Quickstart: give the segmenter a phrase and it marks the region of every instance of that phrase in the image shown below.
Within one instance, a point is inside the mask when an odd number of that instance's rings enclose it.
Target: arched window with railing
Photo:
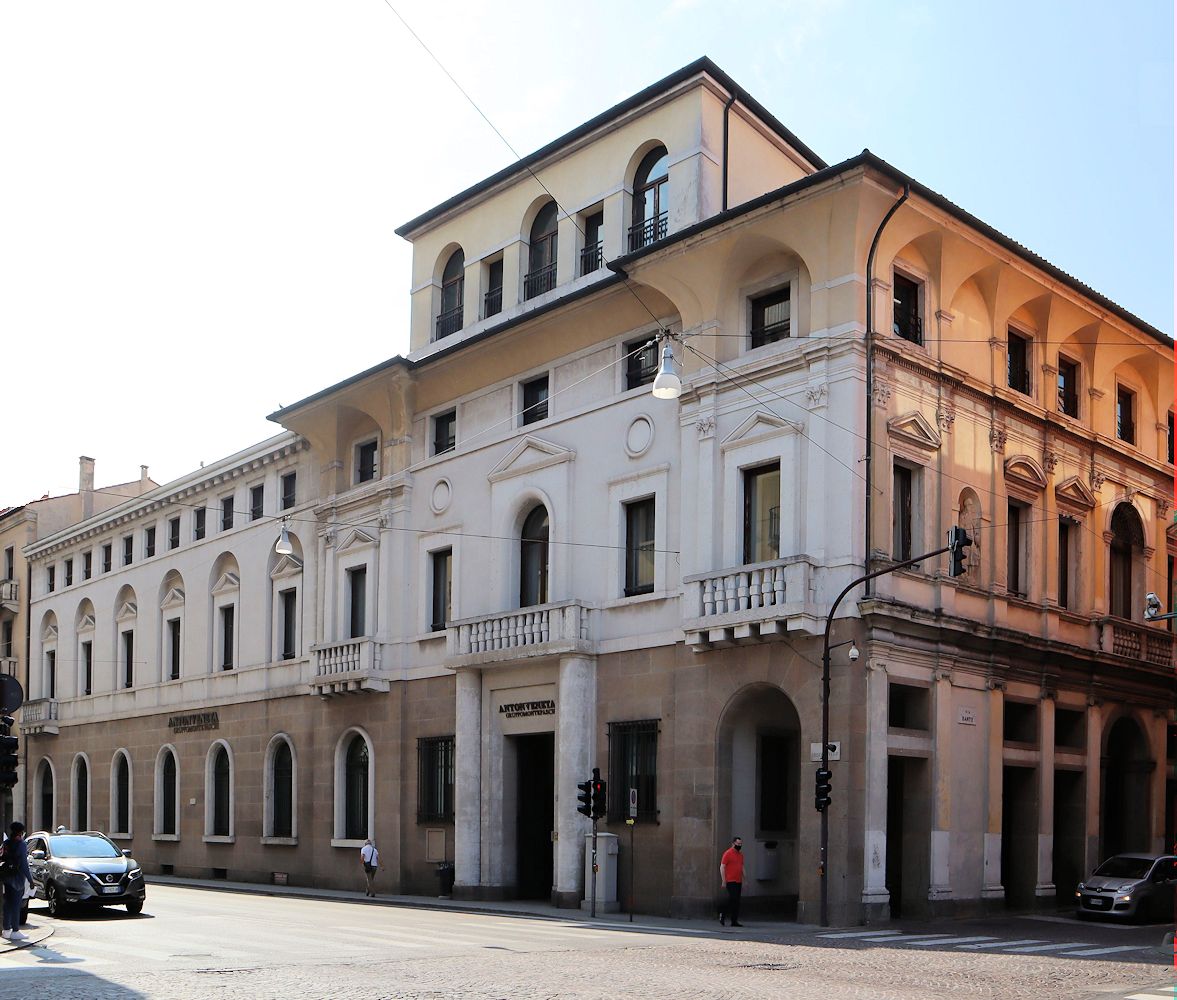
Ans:
[[[548,602],[549,552],[549,519],[546,507],[541,504],[534,507],[524,520],[520,537],[520,607],[528,607]]]
[[[553,289],[556,283],[558,211],[555,201],[549,201],[538,212],[531,226],[528,253],[528,269],[524,282],[524,299],[530,299]]]
[[[631,253],[667,236],[668,221],[668,154],[665,146],[658,146],[645,155],[635,174],[633,187],[632,218],[629,234],[628,248]]]
[[[442,274],[440,310],[436,321],[435,340],[448,336],[459,331],[463,325],[463,307],[465,262],[463,250],[459,248],[450,255]]]

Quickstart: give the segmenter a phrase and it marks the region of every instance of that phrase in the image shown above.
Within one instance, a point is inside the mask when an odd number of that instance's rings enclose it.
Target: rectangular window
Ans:
[[[744,499],[744,563],[749,564],[779,559],[780,511],[780,464],[777,462],[743,471]]]
[[[1174,464],[1174,411],[1170,410],[1167,415],[1166,459],[1169,464]]]
[[[123,681],[123,688],[132,688],[134,681],[134,630],[128,630],[121,633],[122,643]]]
[[[452,821],[454,817],[454,775],[455,741],[453,736],[418,738],[418,795],[417,822],[439,822]]]
[[[231,530],[233,526],[234,502],[233,496],[221,497],[220,504],[221,515],[220,522],[221,531]]]
[[[206,508],[201,507],[194,509],[193,520],[193,534],[194,540],[200,540],[204,538],[206,533]]]
[[[1029,369],[1030,339],[1011,329],[1007,329],[1007,383],[1009,387],[1023,394],[1030,395],[1030,373]]]
[[[637,340],[624,345],[623,349],[626,356],[626,389],[632,389],[653,383],[659,367],[659,352],[657,340],[649,341]]]
[[[92,578],[93,554],[90,550],[83,554],[83,565],[82,576],[83,580],[88,580]]]
[[[604,212],[595,212],[585,217],[584,226],[585,242],[581,254],[581,266],[580,273],[583,275],[595,272],[603,265],[603,236]]]
[[[489,317],[498,314],[502,309],[503,271],[503,260],[500,258],[489,263],[487,267],[487,290],[484,297],[484,317]]]
[[[452,549],[446,549],[431,553],[431,581],[432,599],[430,628],[433,633],[444,630],[452,617]]]
[[[751,300],[750,345],[755,348],[790,337],[790,286],[787,285],[779,289]]]
[[[1173,611],[1177,609],[1174,605],[1174,600],[1177,595],[1175,588],[1174,572],[1175,570],[1175,557],[1171,554],[1167,554],[1167,598],[1166,611]],[[1171,618],[1166,621],[1166,627],[1170,632],[1174,632],[1177,628],[1175,628],[1174,619]],[[1169,759],[1175,759],[1176,755],[1170,755]]]
[[[607,797],[608,820],[621,821],[629,816],[630,788],[637,791],[637,821],[658,822],[657,792],[657,751],[659,719],[622,722],[611,722],[608,726],[608,752],[610,793]]]
[[[1073,530],[1072,522],[1067,518],[1059,518],[1058,545],[1058,601],[1060,608],[1070,608],[1071,566],[1071,550]]]
[[[281,506],[283,510],[291,509],[295,506],[296,500],[296,491],[297,473],[292,471],[281,476]]]
[[[250,520],[255,521],[259,519],[263,516],[264,502],[264,484],[260,484],[250,488]]]
[[[287,660],[295,658],[297,654],[297,591],[293,588],[279,592],[282,616],[282,659]]]
[[[1038,732],[1039,713],[1037,704],[1017,702],[1006,699],[1003,706],[1003,742],[1037,747],[1039,737]]]
[[[916,344],[922,344],[922,320],[919,301],[920,295],[920,285],[916,281],[896,272],[893,276],[893,333]]]
[[[359,444],[356,448],[356,482],[361,483],[375,480],[377,472],[377,441],[369,441]]]
[[[235,605],[227,605],[220,608],[221,628],[221,667],[226,671],[234,668],[234,638],[235,616]]]
[[[107,573],[111,571],[112,567],[112,543],[103,544],[102,551],[102,569],[103,573]]]
[[[169,676],[172,681],[180,679],[181,641],[181,623],[179,618],[168,619],[169,653]]]
[[[366,621],[366,579],[367,571],[365,565],[348,571],[349,616],[350,638],[357,638],[365,635]]]
[[[626,533],[625,550],[625,571],[624,596],[630,596],[653,593],[654,589],[655,501],[653,496],[624,504]]]
[[[56,696],[56,654],[55,650],[49,650],[45,652],[46,666],[46,681],[47,697],[53,700]]]
[[[15,555],[14,547],[10,546],[5,548],[4,559],[4,580],[10,580],[14,579],[15,567],[14,563]]]
[[[64,561],[64,585],[67,587],[72,586],[73,582],[73,559],[69,558]]]
[[[1026,593],[1026,572],[1025,543],[1024,506],[1011,500],[1007,508],[1007,591],[1011,594],[1024,597]]]
[[[785,733],[768,731],[757,733],[757,836],[767,836],[773,833],[791,835],[797,826],[797,776],[799,772],[795,740]]]
[[[1078,393],[1079,371],[1079,364],[1060,356],[1058,360],[1058,408],[1061,413],[1077,419],[1079,415],[1079,398]]]
[[[1135,394],[1130,390],[1118,385],[1116,399],[1116,416],[1117,438],[1131,444],[1135,444],[1134,399]]]
[[[50,593],[54,592],[56,587],[56,567],[51,565],[47,567],[47,591]]]
[[[913,554],[912,550],[914,530],[913,514],[914,510],[914,476],[911,468],[896,463],[893,468],[893,535],[892,556],[895,561],[905,561],[911,559]]]
[[[930,724],[930,689],[891,680],[888,686],[888,728],[894,728],[927,731]]]
[[[13,619],[5,619],[0,624],[0,657],[9,658],[13,657]]]
[[[145,529],[144,544],[144,554],[145,558],[151,557],[155,555],[156,534],[156,528],[153,526]]]
[[[180,516],[172,517],[168,522],[168,548],[171,550],[178,548],[180,543]]]
[[[451,410],[444,413],[438,414],[433,417],[432,454],[439,455],[454,450],[456,443],[456,410]]]
[[[122,562],[124,566],[133,564],[133,535],[128,535],[123,538],[122,543]]]
[[[526,425],[546,419],[548,415],[548,401],[549,379],[546,374],[522,384],[522,424]]]
[[[82,675],[82,695],[90,695],[93,693],[93,645],[92,641],[88,640],[81,643]]]

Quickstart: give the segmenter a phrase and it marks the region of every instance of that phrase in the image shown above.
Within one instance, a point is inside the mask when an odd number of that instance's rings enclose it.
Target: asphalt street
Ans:
[[[155,885],[142,916],[111,910],[50,919],[38,905],[30,912],[31,929],[53,933],[35,946],[0,952],[0,998],[251,998],[460,998],[749,997],[881,1000],[931,1000],[945,997],[1137,1000],[1175,999],[1172,957],[1160,949],[1167,927],[1129,927],[1083,922],[1061,915],[823,930],[791,924],[751,925],[742,930],[699,921],[596,919],[554,910],[534,914],[423,908],[361,897],[322,899]]]

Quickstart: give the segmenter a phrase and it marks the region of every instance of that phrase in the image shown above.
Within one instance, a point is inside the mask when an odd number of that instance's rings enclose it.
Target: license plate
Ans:
[[[1110,906],[1111,900],[1106,898],[1095,897],[1090,900],[1092,906],[1096,908],[1106,908]]]
[[[102,886],[101,888],[103,893],[117,893],[120,891],[120,887],[116,885],[112,886]]]

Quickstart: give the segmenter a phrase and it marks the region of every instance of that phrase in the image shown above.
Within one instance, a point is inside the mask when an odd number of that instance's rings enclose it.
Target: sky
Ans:
[[[1085,0],[994,0],[986,4],[851,0],[599,1],[587,4],[397,0],[207,0],[200,4],[121,0],[0,4],[0,508],[77,489],[79,455],[96,458],[98,486],[138,479],[140,464],[165,483],[280,431],[265,415],[407,349],[411,248],[394,228],[516,159],[401,23],[404,18],[522,156],[698,57],[707,54],[828,163],[869,149],[1167,333],[1173,333],[1173,10],[1169,0],[1136,0],[1113,8]]]

